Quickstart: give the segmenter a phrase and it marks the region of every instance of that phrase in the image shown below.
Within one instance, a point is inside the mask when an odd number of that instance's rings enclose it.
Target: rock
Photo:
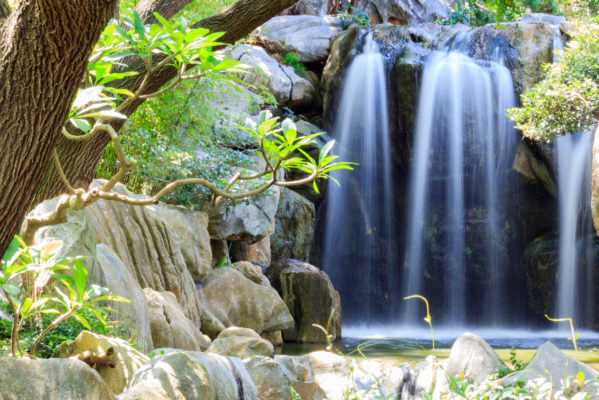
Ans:
[[[334,4],[333,0],[301,0],[283,12],[282,15],[314,15],[323,16],[327,14],[329,10],[333,8]]]
[[[283,331],[283,337],[285,341],[313,343],[326,343],[326,337],[322,331],[311,325],[315,323],[327,328],[331,311],[335,310],[328,331],[332,341],[341,337],[341,304],[339,294],[334,288],[326,273],[307,263],[290,259],[283,259],[274,263],[268,268],[266,273],[272,285],[277,289],[287,305],[295,321],[294,327]]]
[[[273,231],[271,223],[276,212],[279,200],[279,195],[280,191],[278,187],[274,187],[259,195],[248,199],[232,202],[226,200],[217,206],[212,206],[209,201],[203,201],[198,204],[199,208],[208,214],[209,220],[208,231],[212,240],[244,241],[250,244],[254,243],[267,236],[271,235]],[[220,252],[219,257],[226,255]]]
[[[97,267],[92,270],[88,276],[89,281],[109,288],[112,294],[120,296],[129,299],[132,303],[116,302],[111,303],[111,307],[120,314],[114,316],[116,320],[120,320],[124,315],[130,323],[123,324],[123,328],[135,338],[136,344],[146,350],[150,350],[154,348],[148,315],[148,309],[143,292],[142,288],[132,270],[124,264],[119,256],[109,247],[104,244],[96,244],[96,255]]]
[[[297,392],[302,400],[323,400],[327,398],[326,394],[314,380],[307,357],[275,356],[274,358],[262,356],[254,356],[244,360],[244,364],[249,374],[253,379],[260,394],[262,400],[294,400],[291,394],[291,387]]]
[[[258,394],[255,386],[240,359],[207,353],[176,351],[170,351],[163,355],[153,358],[132,377],[125,392],[119,396],[119,400],[168,400],[175,399],[198,400],[224,400],[233,399],[258,400]]]
[[[540,181],[544,185],[548,192],[554,196],[556,195],[556,185],[553,177],[545,162],[538,156],[534,154],[528,143],[524,142],[519,142],[513,164],[513,169],[519,173],[530,182]]]
[[[276,331],[274,332],[265,332],[260,335],[263,339],[267,340],[271,343],[276,347],[282,346],[283,344],[282,332],[280,331]]]
[[[550,342],[546,342],[538,348],[537,352],[533,358],[524,370],[503,379],[501,383],[505,385],[515,384],[519,379],[530,380],[544,378],[553,383],[554,389],[559,389],[563,385],[559,382],[567,376],[575,378],[579,372],[584,372],[584,380],[591,380],[597,377],[599,374],[596,370],[585,364],[577,361],[570,357],[568,357]]]
[[[96,370],[113,393],[118,394],[122,392],[126,386],[127,382],[140,367],[150,360],[148,357],[142,353],[134,349],[130,344],[123,340],[104,336],[87,331],[82,331],[77,338],[69,342],[64,343],[59,346],[54,357],[76,359],[84,362]]]
[[[210,339],[201,333],[196,324],[195,324],[185,316],[174,294],[170,292],[158,292],[149,288],[143,290],[149,311],[150,328],[153,342],[155,348],[167,347],[185,350],[200,351],[207,349],[210,345]]]
[[[255,283],[265,286],[270,287],[270,283],[267,277],[262,273],[262,269],[257,265],[247,261],[238,261],[231,266],[240,272],[248,279]]]
[[[60,240],[64,243],[59,252],[58,257],[87,255],[84,261],[91,277],[101,277],[103,272],[96,272],[99,268],[95,248],[96,244],[102,244],[111,249],[123,263],[115,268],[127,268],[128,272],[119,272],[119,277],[135,277],[140,287],[148,287],[158,291],[170,291],[174,293],[186,316],[199,326],[201,312],[195,289],[194,279],[198,279],[205,275],[210,266],[212,259],[208,231],[208,217],[205,213],[188,210],[182,207],[160,204],[148,206],[135,206],[115,201],[100,200],[79,211],[68,210],[68,223],[41,229],[36,233],[36,243],[41,244],[47,241]],[[57,199],[51,199],[40,204],[31,212],[35,214],[45,214],[54,209]],[[144,198],[130,192],[119,183],[112,191],[131,197]],[[101,185],[104,181],[94,181],[91,187]],[[91,284],[104,282],[91,280]],[[148,343],[138,343],[145,347]]]
[[[40,359],[34,360],[23,358],[13,358],[5,357],[0,359],[0,398],[8,400],[62,400],[66,399],[89,400],[111,400],[115,398],[98,373],[82,361],[67,359]]]
[[[215,267],[223,262],[228,264],[231,263],[231,260],[228,247],[228,244],[226,240],[221,239],[221,240],[210,240],[213,258],[212,259],[212,266]]]
[[[447,364],[446,370],[449,377],[462,376],[470,382],[479,385],[490,376],[497,373],[499,368],[503,365],[499,357],[487,342],[477,335],[470,333],[464,333],[456,340],[452,346]]]
[[[232,261],[238,262],[241,261],[246,261],[259,263],[267,265],[271,263],[271,245],[270,236],[267,236],[252,245],[242,241],[235,241],[231,243],[231,248],[230,252]]]
[[[404,377],[404,373],[401,367],[393,363],[370,360],[354,360],[337,355],[330,352],[319,351],[310,353],[305,357],[312,373],[314,380],[326,394],[326,399],[344,399],[346,393],[355,393],[356,398],[362,399],[391,398],[402,384]]]
[[[278,59],[282,60],[286,54],[292,52],[297,54],[300,62],[321,62],[327,59],[332,42],[342,31],[339,20],[335,17],[325,16],[298,15],[300,16],[281,16],[273,18],[259,28],[256,34],[256,40],[264,46],[271,55],[275,55]]]
[[[527,245],[524,253],[523,266],[526,279],[528,306],[538,315],[543,315],[551,312],[554,308],[554,301],[557,291],[558,255],[558,238],[555,234],[551,233],[536,238]]]
[[[358,2],[357,10],[364,12],[368,15],[372,25],[389,22],[395,25],[405,25],[426,22],[433,22],[439,18],[443,19],[448,17],[449,9],[447,3],[441,0],[417,0],[413,1],[407,0],[366,0]]]
[[[265,332],[276,331],[292,327],[294,323],[285,303],[275,289],[258,284],[246,278],[242,273],[231,267],[223,267],[218,269],[210,271],[205,280],[199,282],[197,292],[203,309],[202,318],[202,331],[212,338],[216,338],[221,331],[228,327],[235,326],[250,328],[259,333]]]
[[[289,189],[283,187],[275,219],[275,231],[270,239],[271,245],[271,254],[273,259],[290,258],[307,261],[311,258],[314,239],[315,219],[315,205],[300,195]]]
[[[274,351],[273,344],[262,338],[254,331],[248,328],[230,327],[219,333],[218,337],[214,340],[206,352],[236,357],[244,359],[256,355],[260,355],[270,357],[274,357]]]
[[[316,94],[316,90],[310,81],[298,75],[294,68],[280,63],[269,55],[260,47],[241,44],[233,47],[228,52],[229,57],[242,62],[251,68],[242,74],[241,79],[248,84],[258,87],[262,85],[266,86],[275,97],[280,106],[286,106],[295,108],[302,107],[307,107],[311,105],[315,99]]]

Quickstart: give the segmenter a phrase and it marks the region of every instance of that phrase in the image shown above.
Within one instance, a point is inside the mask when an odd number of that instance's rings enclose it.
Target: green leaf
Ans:
[[[75,118],[71,118],[70,121],[75,127],[84,132],[87,133],[89,132],[91,128],[91,124],[87,121],[83,119]]]
[[[145,27],[138,13],[134,10],[132,10],[131,14],[133,21],[134,30],[139,36],[141,40],[145,39]]]
[[[79,261],[74,264],[73,269],[73,277],[77,291],[79,294],[79,298],[82,298],[85,291],[85,286],[86,288],[87,282],[88,272],[82,262]]]
[[[79,314],[75,313],[74,315],[73,313],[73,318],[83,326],[84,326],[84,328],[91,331],[92,329],[89,323],[84,317]]]
[[[20,293],[20,289],[18,286],[11,284],[5,284],[1,286],[3,290],[7,293],[12,296],[18,296]]]

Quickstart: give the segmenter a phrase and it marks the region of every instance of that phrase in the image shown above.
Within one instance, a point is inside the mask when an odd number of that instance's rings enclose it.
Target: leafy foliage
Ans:
[[[491,23],[509,22],[514,20],[529,12],[540,12],[554,14],[559,12],[558,0],[458,0],[454,2],[447,19],[437,21],[438,23],[446,25],[452,25],[458,23],[475,26],[479,26]]]
[[[92,314],[102,325],[107,326],[106,314],[109,309],[99,303],[113,301],[128,302],[129,300],[109,294],[107,289],[96,285],[88,285],[87,277],[88,273],[80,259],[72,259],[56,260],[55,254],[61,246],[62,242],[49,242],[41,248],[20,243],[22,248],[12,247],[2,260],[0,279],[0,287],[10,306],[13,319],[10,329],[11,352],[13,356],[24,354],[20,347],[19,334],[28,323],[31,342],[28,350],[31,355],[37,355],[37,348],[45,338],[51,349],[55,343],[51,337],[45,337],[62,323],[72,318],[88,330],[94,329],[87,318]],[[60,274],[68,270],[72,275]],[[48,348],[44,354],[48,355]]]
[[[301,73],[306,71],[306,68],[304,64],[299,60],[299,56],[297,53],[293,52],[289,52],[284,56],[283,61],[286,64],[293,67],[296,71]]]
[[[339,18],[341,26],[344,29],[348,28],[351,25],[356,25],[362,27],[370,27],[370,21],[368,17],[364,12],[357,10],[350,4],[346,4],[342,12],[338,13],[337,17]]]
[[[522,96],[522,107],[509,110],[509,116],[523,132],[525,136],[538,140],[548,140],[561,135],[572,134],[588,130],[594,124],[599,106],[599,20],[593,19],[578,24],[570,42],[564,51],[559,54],[560,62],[545,66],[545,78],[530,91]]]

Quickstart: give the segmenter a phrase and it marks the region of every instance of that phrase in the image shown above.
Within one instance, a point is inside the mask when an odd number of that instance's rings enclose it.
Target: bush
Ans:
[[[351,25],[356,25],[362,27],[370,27],[370,22],[368,16],[364,13],[355,9],[354,7],[349,4],[347,4],[342,12],[338,13],[337,17],[339,18],[341,26],[344,29],[348,28]]]

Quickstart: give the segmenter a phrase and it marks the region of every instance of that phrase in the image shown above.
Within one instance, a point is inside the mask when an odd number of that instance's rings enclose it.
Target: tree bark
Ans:
[[[0,21],[1,21],[10,15],[11,11],[11,8],[7,1],[8,0],[0,0]]]
[[[262,24],[297,2],[299,0],[239,0],[219,14],[205,19],[195,24],[194,27],[204,27],[213,32],[227,32],[219,41],[226,43],[233,43],[247,35]],[[65,174],[73,186],[87,188],[93,179],[98,163],[106,146],[110,140],[109,135],[101,134],[88,141],[74,142],[62,137],[58,140],[57,149]],[[35,197],[34,204],[61,194],[66,190],[53,162],[48,167]],[[154,75],[145,93],[153,93],[176,76],[176,71],[171,68],[165,68]],[[119,81],[119,86],[134,91],[139,87],[143,74]],[[164,0],[147,0],[143,3],[150,3],[164,10],[162,3],[167,2],[170,6],[177,4],[182,7],[187,0],[168,1]],[[123,112],[127,116],[131,115],[144,101],[140,100]],[[126,69],[143,71],[143,65],[137,60]],[[111,123],[117,133],[122,125],[122,121],[118,120]],[[146,12],[146,23],[151,22],[154,17],[152,13]],[[170,7],[168,12],[173,15],[178,11]]]
[[[158,20],[154,16],[154,11],[166,19],[170,19],[178,12],[184,8],[188,4],[193,0],[140,0],[135,7],[135,11],[138,13],[145,24],[157,24]]]
[[[0,231],[0,254],[4,254],[25,215],[43,175],[68,114],[71,104],[86,70],[89,56],[102,30],[116,9],[117,0],[21,0],[0,27],[0,131],[0,147],[2,154],[0,161],[0,220],[2,224]]]

